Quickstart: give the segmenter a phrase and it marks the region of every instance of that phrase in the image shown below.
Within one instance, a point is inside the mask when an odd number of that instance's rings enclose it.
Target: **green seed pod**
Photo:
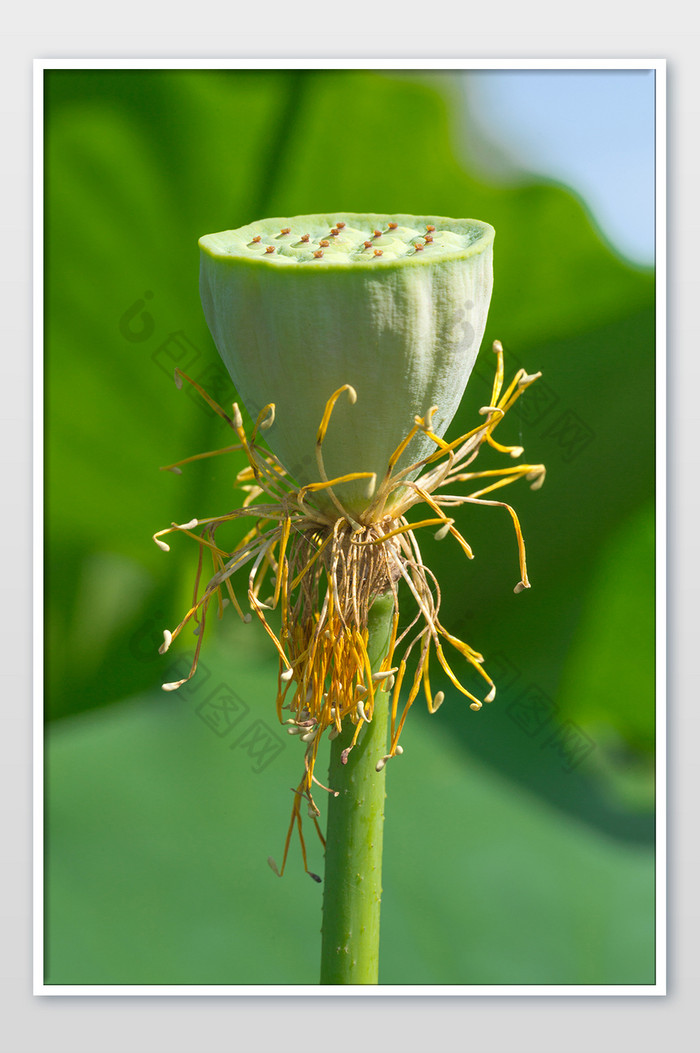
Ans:
[[[245,406],[254,419],[266,404],[275,403],[275,419],[264,438],[300,486],[320,482],[315,452],[318,428],[329,396],[349,383],[357,393],[356,404],[340,398],[323,444],[323,459],[329,480],[356,472],[374,472],[381,481],[391,456],[419,417],[437,405],[431,427],[442,437],[457,410],[483,337],[491,294],[493,227],[480,221],[423,216],[331,213],[318,215],[268,219],[201,238],[200,290],[205,316],[216,345]],[[336,485],[334,491],[349,513],[360,520],[368,502],[367,479]],[[420,432],[403,452],[396,470],[409,466],[436,449],[432,441]],[[333,509],[329,496],[322,490],[313,497],[322,509]]]

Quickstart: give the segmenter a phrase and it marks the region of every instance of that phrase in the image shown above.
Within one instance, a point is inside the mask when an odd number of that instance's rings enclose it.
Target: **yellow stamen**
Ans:
[[[321,444],[324,440],[325,436],[333,410],[338,398],[346,391],[348,392],[349,401],[353,404],[357,401],[357,395],[355,389],[349,384],[345,384],[334,392],[332,396],[328,399],[317,435],[317,444]]]
[[[173,525],[154,534],[155,543],[168,552],[167,535],[176,532],[190,536],[198,545],[198,561],[191,607],[175,630],[163,630],[162,654],[192,621],[198,638],[190,675],[163,687],[170,692],[188,681],[196,671],[210,601],[215,597],[219,616],[229,600],[244,622],[252,618],[239,604],[230,578],[248,566],[248,602],[274,645],[279,659],[276,707],[279,719],[304,746],[304,776],[295,791],[281,868],[275,872],[284,873],[293,831],[298,831],[304,867],[309,872],[301,818],[302,802],[323,843],[312,787],[319,784],[313,772],[323,734],[336,737],[349,722],[355,727],[345,760],[374,714],[375,691],[390,691],[390,750],[377,764],[378,770],[403,751],[399,741],[409,711],[422,687],[430,713],[436,712],[444,700],[444,691],[433,692],[430,680],[430,652],[433,647],[442,672],[477,712],[484,704],[462,684],[446,658],[441,641],[449,643],[489,687],[483,703],[495,698],[495,687],[478,652],[445,629],[439,619],[441,595],[437,580],[423,560],[415,532],[431,526],[438,540],[452,534],[469,559],[473,551],[446,510],[468,503],[505,507],[516,531],[521,577],[515,591],[529,587],[521,526],[512,506],[486,496],[523,477],[536,489],[544,480],[544,466],[529,464],[478,471],[467,470],[483,446],[518,457],[523,448],[499,444],[492,434],[517,399],[539,375],[519,370],[504,392],[503,349],[497,340],[493,346],[497,362],[490,404],[482,408],[483,422],[450,443],[436,434],[434,422],[437,406],[415,419],[391,455],[379,486],[375,472],[357,471],[329,479],[324,467],[322,448],[338,398],[346,392],[352,405],[357,391],[347,383],[328,398],[317,433],[316,456],[320,480],[297,489],[276,457],[259,444],[259,435],[274,423],[275,404],[264,406],[248,436],[237,404],[231,417],[190,378],[177,370],[177,381],[187,380],[227,424],[237,432],[238,444],[187,458],[168,466],[167,470],[228,452],[243,452],[248,464],[237,472],[236,483],[244,495],[243,506],[223,515]],[[367,616],[374,598],[389,592],[394,596],[394,609],[388,651],[379,670],[372,670],[368,654]],[[333,487],[367,480],[367,503],[359,522],[345,509]],[[216,543],[216,530],[247,515],[254,523],[230,552]],[[411,466],[397,470],[399,461],[420,431],[434,443],[435,450]],[[400,631],[398,583],[403,580],[417,612]],[[407,698],[398,716],[407,663],[415,648],[417,657]],[[411,524],[405,516],[409,509],[420,502],[433,513]],[[327,494],[338,515],[314,507],[313,495]],[[481,487],[466,495],[444,492],[450,485],[473,483]],[[271,608],[280,609],[281,627],[277,635],[264,615]],[[214,574],[203,588],[204,559],[209,553]]]

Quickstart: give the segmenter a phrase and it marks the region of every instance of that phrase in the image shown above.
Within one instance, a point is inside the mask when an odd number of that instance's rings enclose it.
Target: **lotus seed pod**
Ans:
[[[264,220],[201,238],[200,290],[205,317],[219,352],[246,407],[254,420],[267,403],[275,403],[274,421],[264,437],[294,480],[303,487],[320,481],[315,452],[318,429],[329,396],[348,383],[358,395],[354,405],[345,397],[339,399],[323,443],[323,459],[328,480],[358,472],[373,473],[382,480],[391,456],[413,426],[415,415],[424,416],[437,405],[431,428],[442,437],[458,407],[483,337],[491,295],[493,228],[482,221],[423,216],[333,213]],[[367,478],[333,486],[345,509],[359,520],[369,501]],[[433,441],[420,431],[401,455],[396,470],[410,466],[436,449]],[[327,492],[319,491],[313,499],[325,511],[334,509]]]

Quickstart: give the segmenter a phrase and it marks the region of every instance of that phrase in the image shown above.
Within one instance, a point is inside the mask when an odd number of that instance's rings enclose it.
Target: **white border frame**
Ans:
[[[306,995],[340,997],[350,995],[375,997],[392,996],[662,996],[666,995],[667,775],[667,656],[666,652],[667,544],[666,406],[667,345],[666,170],[666,61],[662,59],[445,59],[310,59],[284,58],[272,59],[34,59],[33,198],[33,597],[33,726],[34,748],[33,795],[33,994],[51,996],[295,996]],[[44,981],[44,778],[44,696],[43,653],[44,643],[43,566],[44,330],[43,326],[44,140],[43,83],[46,69],[293,69],[468,70],[646,70],[655,72],[656,340],[656,861],[656,982],[652,985],[395,985],[331,987],[300,985],[45,985]]]

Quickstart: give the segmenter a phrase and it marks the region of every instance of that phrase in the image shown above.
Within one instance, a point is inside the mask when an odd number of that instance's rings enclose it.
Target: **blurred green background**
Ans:
[[[45,73],[46,167],[46,982],[52,984],[315,984],[319,973],[321,889],[304,874],[296,844],[281,882],[266,866],[267,855],[280,856],[302,752],[279,731],[274,712],[276,660],[259,625],[240,625],[232,611],[209,629],[199,675],[179,694],[162,693],[192,648],[186,641],[161,658],[156,649],[188,605],[196,553],[182,538],[166,556],[150,539],[160,527],[233,508],[237,454],[187,467],[180,477],[158,467],[231,441],[222,423],[171,378],[178,364],[225,404],[236,397],[203,321],[198,294],[198,236],[263,217],[333,210],[405,212],[484,219],[496,227],[494,295],[484,345],[451,435],[470,427],[490,394],[493,338],[504,341],[507,370],[544,371],[498,433],[549,469],[543,490],[508,489],[523,524],[532,589],[516,597],[517,551],[510,521],[504,510],[465,506],[457,523],[476,551],[470,564],[447,542],[422,544],[444,590],[443,623],[481,651],[499,689],[495,703],[475,715],[446,683],[446,702],[434,718],[415,705],[388,779],[381,969],[382,984],[649,984],[654,982],[654,284],[652,271],[626,262],[603,240],[578,197],[552,180],[525,178],[505,184],[474,175],[465,91],[477,73],[349,71],[63,70]],[[322,847],[309,836],[310,869],[323,872]]]

